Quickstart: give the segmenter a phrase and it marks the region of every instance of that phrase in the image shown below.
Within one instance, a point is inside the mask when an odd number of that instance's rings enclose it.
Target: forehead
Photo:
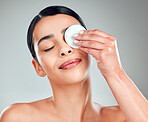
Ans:
[[[43,36],[50,34],[58,33],[62,32],[60,31],[74,24],[80,24],[78,20],[71,16],[63,14],[56,14],[58,15],[49,16],[42,18],[36,25],[33,32],[33,37],[36,41]]]

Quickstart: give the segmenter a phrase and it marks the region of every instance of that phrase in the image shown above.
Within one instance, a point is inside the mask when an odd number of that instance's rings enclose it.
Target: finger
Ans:
[[[102,49],[106,46],[104,44],[100,43],[99,43],[96,41],[79,41],[78,43],[74,43],[75,45],[89,48],[98,49]]]
[[[83,31],[81,31],[80,35],[81,33],[83,34],[96,34],[103,37],[113,40],[116,40],[114,36],[113,38],[113,36],[102,31],[98,29],[94,29],[96,30],[84,30],[83,33],[81,32]]]
[[[105,41],[110,41],[110,40],[99,35],[95,34],[80,34],[76,37],[74,37],[75,39],[81,41],[88,40],[92,41],[90,40],[95,41],[97,41],[104,44],[105,43],[107,42]]]
[[[79,49],[87,53],[92,55],[94,58],[99,60],[100,58],[101,50],[92,49],[92,48],[79,47]]]

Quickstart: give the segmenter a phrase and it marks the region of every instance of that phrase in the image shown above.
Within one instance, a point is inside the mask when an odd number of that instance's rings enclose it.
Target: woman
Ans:
[[[29,103],[20,103],[14,104],[3,112],[0,122],[68,122],[148,122],[148,105],[147,101],[137,88],[130,78],[126,74],[123,69],[118,59],[116,47],[116,38],[98,29],[94,30],[85,30],[73,36],[78,42],[74,44],[80,47],[79,49],[75,49],[69,46],[65,41],[64,37],[64,33],[69,26],[77,24],[81,25],[86,28],[81,18],[72,10],[66,7],[62,6],[51,6],[42,10],[39,15],[35,16],[30,25],[28,30],[27,41],[29,49],[33,57],[32,63],[36,71],[39,76],[44,77],[47,75],[53,90],[53,95],[49,98]],[[104,78],[105,78],[119,105],[106,107],[95,102],[92,102],[91,88],[90,69],[90,59],[88,54],[92,55],[96,60],[97,66]],[[65,69],[61,69],[61,65],[66,61],[72,60],[73,59],[80,59],[78,64],[71,68]]]

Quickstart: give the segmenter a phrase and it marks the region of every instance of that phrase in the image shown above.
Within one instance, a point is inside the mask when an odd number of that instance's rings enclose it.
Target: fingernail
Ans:
[[[74,34],[73,37],[78,37],[78,34]]]
[[[80,41],[74,40],[74,43],[78,43]]]
[[[78,33],[83,34],[84,32],[84,30],[82,30]]]

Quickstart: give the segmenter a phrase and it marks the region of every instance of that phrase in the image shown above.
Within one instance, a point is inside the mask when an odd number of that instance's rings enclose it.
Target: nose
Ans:
[[[61,45],[60,54],[61,58],[62,57],[69,55],[73,53],[73,51],[72,47],[70,47],[65,41],[64,44]]]

